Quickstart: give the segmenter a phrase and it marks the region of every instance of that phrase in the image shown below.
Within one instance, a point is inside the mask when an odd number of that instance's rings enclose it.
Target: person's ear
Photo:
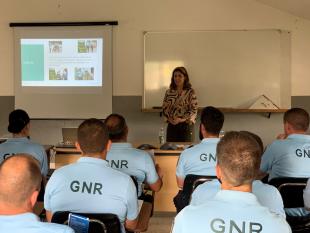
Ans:
[[[112,144],[111,140],[108,140],[106,147],[106,148],[107,153],[110,149]]]
[[[201,134],[203,137],[204,138],[206,134],[206,130],[203,124],[201,122],[200,126],[200,130]]]
[[[38,190],[35,190],[31,195],[30,200],[31,206],[33,209],[36,203],[39,192]]]
[[[289,135],[291,133],[292,129],[291,125],[287,122],[285,122],[284,125],[284,131],[286,135]]]
[[[216,175],[219,180],[223,179],[222,178],[222,174],[221,169],[217,163],[216,165]]]
[[[77,140],[75,143],[75,145],[76,149],[80,152],[82,153],[82,151],[79,143],[78,142]]]

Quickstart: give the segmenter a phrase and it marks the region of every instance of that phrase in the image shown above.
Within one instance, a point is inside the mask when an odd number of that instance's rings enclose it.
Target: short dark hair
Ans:
[[[106,128],[103,122],[100,120],[93,118],[83,121],[78,128],[78,142],[83,153],[100,153],[104,151],[106,149],[109,138],[108,137],[108,133]]]
[[[218,109],[214,107],[210,106],[208,106],[203,109],[201,113],[201,123],[204,127],[207,132],[212,134],[217,135],[219,134],[223,126],[224,120],[224,114]]]
[[[29,198],[35,190],[39,191],[41,186],[42,177],[38,161],[30,155],[26,154],[16,154],[4,160],[0,167],[0,200],[6,203],[11,204],[15,206],[19,206],[23,204],[27,198]]]
[[[28,116],[27,112],[21,109],[16,109],[9,114],[9,120],[8,131],[11,133],[20,133],[24,128],[30,121],[29,114]]]
[[[126,136],[127,132],[127,125],[124,117],[119,114],[111,114],[105,119],[104,124],[105,124],[108,131],[110,140],[115,141],[113,140],[118,140],[122,139]]]
[[[285,112],[283,119],[284,123],[286,122],[290,124],[295,130],[298,130],[307,131],[309,127],[309,115],[307,111],[301,108],[292,108]]]
[[[191,87],[191,83],[190,85],[188,73],[185,67],[177,67],[173,70],[172,74],[170,86],[170,89],[176,90],[177,87],[174,81],[174,76],[175,72],[179,72],[183,74],[185,78],[183,86],[183,90],[190,89]]]
[[[259,170],[261,159],[261,150],[257,142],[253,137],[246,133],[233,131],[225,133],[225,135],[220,141],[217,146],[217,162],[226,180],[232,185],[236,187],[241,185],[248,184],[252,183],[256,176]]]

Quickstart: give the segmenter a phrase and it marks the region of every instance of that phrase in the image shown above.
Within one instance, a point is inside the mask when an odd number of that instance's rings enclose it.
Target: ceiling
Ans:
[[[258,2],[265,4],[274,8],[281,9],[279,10],[285,11],[299,17],[305,18],[309,20],[310,20],[310,0],[255,0]]]

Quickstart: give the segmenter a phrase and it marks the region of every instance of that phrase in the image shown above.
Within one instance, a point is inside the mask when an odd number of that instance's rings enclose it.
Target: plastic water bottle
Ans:
[[[160,145],[163,145],[165,142],[165,134],[164,129],[162,126],[159,131],[159,141]]]

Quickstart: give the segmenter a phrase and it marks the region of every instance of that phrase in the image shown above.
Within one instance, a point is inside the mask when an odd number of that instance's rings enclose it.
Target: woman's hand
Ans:
[[[177,125],[178,124],[186,121],[186,119],[180,118],[179,117],[177,118],[169,119],[169,122],[174,125]]]

